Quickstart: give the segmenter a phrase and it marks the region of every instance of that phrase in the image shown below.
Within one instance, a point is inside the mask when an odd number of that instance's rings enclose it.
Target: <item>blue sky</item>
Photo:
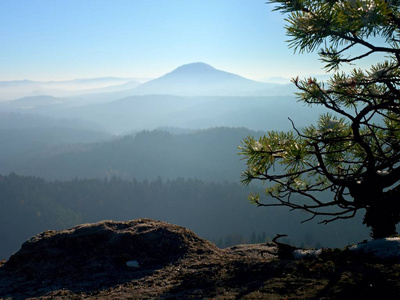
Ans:
[[[217,68],[256,80],[276,76],[290,77],[322,73],[322,65],[318,60],[316,54],[294,54],[285,41],[284,16],[277,12],[272,12],[273,6],[263,0],[68,0],[0,0],[0,80],[59,80],[108,76],[125,77],[158,77],[183,64],[194,62],[205,62]]]

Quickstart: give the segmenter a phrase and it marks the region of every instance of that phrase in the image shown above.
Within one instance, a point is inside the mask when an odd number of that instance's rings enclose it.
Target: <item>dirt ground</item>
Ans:
[[[52,267],[42,267],[44,263],[34,264],[41,258],[37,257],[30,261],[34,254],[43,252],[36,242],[44,237],[37,238],[33,246],[22,247],[22,252],[0,266],[0,299],[7,299],[360,299],[368,297],[368,299],[400,299],[400,265],[399,261],[377,259],[339,249],[324,249],[321,255],[317,258],[281,260],[272,254],[278,249],[272,244],[240,245],[225,249],[219,249],[206,241],[196,237],[187,231],[175,231],[182,245],[175,249],[184,249],[177,255],[171,252],[165,255],[161,261],[153,260],[137,267],[129,267],[125,264],[116,264],[105,267],[93,262],[103,256],[86,255],[85,261],[80,261],[76,266],[71,262],[63,265],[59,260],[59,267],[55,269],[53,260]],[[151,235],[147,235],[145,239],[153,239],[156,233],[166,235],[165,228],[146,221]],[[153,252],[157,255],[162,256],[160,252]],[[62,251],[57,248],[53,252]],[[57,239],[57,246],[61,242]]]

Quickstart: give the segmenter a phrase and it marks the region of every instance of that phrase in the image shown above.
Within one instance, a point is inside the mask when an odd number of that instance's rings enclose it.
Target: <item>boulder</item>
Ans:
[[[207,255],[221,251],[211,243],[197,236],[191,231],[182,227],[148,219],[140,219],[131,221],[120,222],[114,221],[106,221],[90,224],[85,224],[61,231],[46,231],[35,236],[24,243],[19,251],[12,255],[2,268],[6,272],[11,271],[13,275],[25,280],[45,281],[51,278],[61,280],[72,276],[77,277],[93,277],[94,275],[123,273],[147,270],[153,270],[176,261],[188,255]]]

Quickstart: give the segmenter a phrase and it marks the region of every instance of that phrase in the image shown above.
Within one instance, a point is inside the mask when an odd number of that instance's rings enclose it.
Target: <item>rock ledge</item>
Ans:
[[[120,222],[114,221],[104,221],[96,223],[79,225],[69,229],[58,231],[48,231],[38,234],[24,243],[19,251],[12,255],[8,261],[0,269],[4,280],[0,279],[0,283],[7,285],[6,278],[17,288],[28,288],[28,285],[35,285],[39,288],[47,288],[51,286],[75,286],[78,281],[80,285],[79,290],[88,290],[95,289],[101,285],[110,285],[127,281],[141,277],[165,266],[191,256],[218,255],[221,251],[211,243],[199,237],[186,228],[150,219],[140,219],[131,221]],[[135,268],[129,267],[134,261],[139,267]]]

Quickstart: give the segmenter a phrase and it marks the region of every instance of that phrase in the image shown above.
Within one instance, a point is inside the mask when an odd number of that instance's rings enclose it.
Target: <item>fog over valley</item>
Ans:
[[[289,234],[290,241],[308,246],[341,246],[368,235],[359,218],[323,226],[314,221],[299,225],[307,216],[291,212],[287,209],[262,209],[250,204],[247,198],[251,191],[262,191],[262,185],[243,186],[239,183],[246,164],[238,154],[241,141],[247,136],[261,137],[268,130],[293,130],[291,119],[298,129],[317,120],[318,114],[324,112],[315,106],[312,110],[296,101],[294,84],[259,82],[215,68],[205,63],[190,63],[176,68],[158,78],[122,78],[110,77],[64,81],[0,81],[0,199],[1,239],[6,242],[0,246],[0,259],[9,257],[27,239],[38,232],[50,229],[59,229],[85,222],[93,222],[106,219],[123,220],[148,217],[184,226],[222,247],[245,242],[263,242],[282,232]]]

